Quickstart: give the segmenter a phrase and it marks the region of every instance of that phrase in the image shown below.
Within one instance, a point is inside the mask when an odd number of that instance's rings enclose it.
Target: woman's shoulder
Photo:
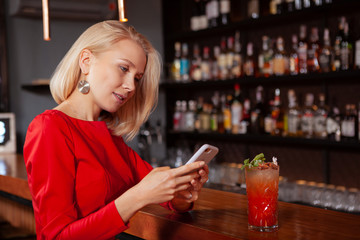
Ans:
[[[65,114],[60,111],[56,110],[45,110],[44,112],[36,116],[32,121],[29,126],[29,128],[35,128],[33,127],[39,128],[39,127],[43,129],[55,128],[59,127],[64,124],[67,125],[67,118]]]

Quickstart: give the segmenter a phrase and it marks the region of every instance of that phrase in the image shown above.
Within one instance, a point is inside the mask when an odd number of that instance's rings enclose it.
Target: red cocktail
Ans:
[[[246,188],[248,200],[248,217],[249,229],[258,231],[267,232],[277,231],[278,227],[278,193],[279,171],[279,167],[276,163],[268,162],[267,163],[263,162],[253,167],[245,166]]]

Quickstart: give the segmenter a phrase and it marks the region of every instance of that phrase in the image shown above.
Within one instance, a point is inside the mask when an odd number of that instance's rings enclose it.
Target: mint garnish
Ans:
[[[244,163],[242,167],[241,166],[242,171],[245,167],[251,168],[253,167],[257,167],[260,165],[258,164],[264,163],[266,159],[265,158],[263,153],[259,153],[261,154],[256,155],[252,161],[251,160],[251,163],[249,159],[244,160]]]

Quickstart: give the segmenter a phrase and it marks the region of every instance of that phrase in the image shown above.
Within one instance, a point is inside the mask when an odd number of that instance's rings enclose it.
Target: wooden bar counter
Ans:
[[[130,221],[130,228],[125,232],[146,239],[154,239],[169,240],[173,239],[180,240],[204,239],[208,240],[213,239],[217,240],[234,239],[249,239],[253,240],[268,239],[292,240],[295,239],[317,240],[322,239],[330,240],[349,239],[360,239],[360,215],[350,214],[306,206],[282,202],[279,202],[279,231],[272,233],[260,233],[247,230],[247,199],[245,195],[208,189],[204,188],[201,192],[200,196],[194,207],[193,211],[181,214],[177,214],[165,209],[158,205],[147,206],[137,213]],[[0,173],[0,191],[19,197],[27,201],[31,201],[31,196],[27,184],[26,173],[22,155],[1,155],[0,157],[0,164],[6,164],[8,171]],[[0,214],[4,214],[9,205],[8,202],[5,208],[1,201]],[[33,223],[28,223],[30,229],[35,229]],[[28,212],[32,210],[29,206],[25,206]],[[28,218],[34,217],[29,214]]]

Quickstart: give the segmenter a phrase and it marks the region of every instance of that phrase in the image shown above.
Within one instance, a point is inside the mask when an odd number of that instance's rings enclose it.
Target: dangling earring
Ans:
[[[78,90],[83,94],[87,94],[90,90],[90,84],[85,80],[80,80],[78,84]]]

